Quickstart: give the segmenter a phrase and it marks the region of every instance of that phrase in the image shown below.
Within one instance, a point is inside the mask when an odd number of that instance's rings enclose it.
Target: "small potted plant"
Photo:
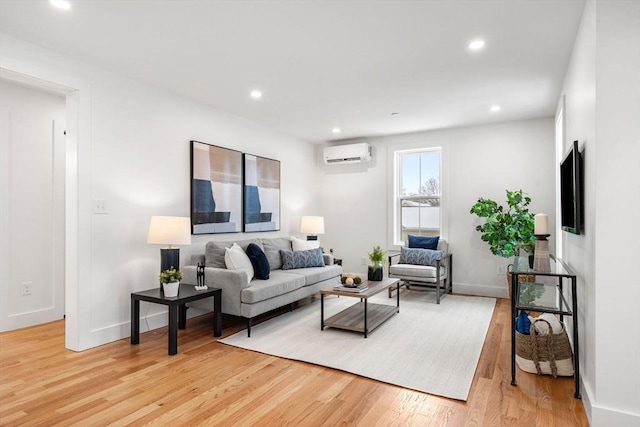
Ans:
[[[387,252],[381,250],[380,246],[374,246],[372,252],[368,254],[371,264],[368,268],[368,280],[375,281],[379,281],[383,280],[383,272],[384,258]]]
[[[179,288],[179,283],[183,276],[181,271],[177,270],[172,266],[172,267],[161,272],[159,279],[162,284],[164,292],[164,297],[177,297]]]

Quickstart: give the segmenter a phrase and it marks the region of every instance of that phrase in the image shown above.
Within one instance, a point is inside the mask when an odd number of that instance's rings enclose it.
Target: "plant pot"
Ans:
[[[173,282],[169,283],[163,283],[164,296],[167,297],[176,297],[178,294],[179,286],[179,282]]]
[[[368,266],[368,280],[373,281],[382,281],[383,279],[383,266],[381,265],[377,265],[373,266]]]

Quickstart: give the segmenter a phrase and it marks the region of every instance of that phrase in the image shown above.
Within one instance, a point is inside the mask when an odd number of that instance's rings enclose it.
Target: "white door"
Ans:
[[[11,330],[64,318],[64,226],[65,218],[64,205],[65,149],[65,98],[61,95],[0,80],[0,309],[0,331]]]

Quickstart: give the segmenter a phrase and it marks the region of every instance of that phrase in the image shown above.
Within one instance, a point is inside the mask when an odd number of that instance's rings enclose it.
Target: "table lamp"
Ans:
[[[307,240],[318,240],[318,234],[324,234],[324,217],[318,216],[303,216],[301,220],[301,225],[300,232],[303,234],[307,234]]]
[[[167,245],[167,247],[161,249],[161,265],[160,270],[161,272],[172,267],[179,271],[179,248],[173,248],[172,245],[186,245],[191,244],[190,221],[190,217],[152,216],[150,222],[147,242],[150,244],[156,244]]]

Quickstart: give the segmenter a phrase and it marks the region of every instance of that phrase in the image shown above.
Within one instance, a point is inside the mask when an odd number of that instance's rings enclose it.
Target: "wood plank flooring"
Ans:
[[[141,335],[140,345],[131,346],[128,338],[80,353],[64,349],[64,321],[0,334],[0,426],[104,426],[108,425],[157,426],[286,426],[582,426],[589,426],[581,400],[573,399],[573,378],[556,379],[518,372],[518,387],[510,386],[510,351],[509,320],[510,306],[508,300],[498,300],[468,401],[463,402],[408,390],[335,370],[265,355],[220,344],[212,337],[211,314],[188,320],[186,330],[179,331],[178,355],[168,357],[166,328],[151,331]],[[225,318],[223,335],[227,336],[243,328],[244,324],[236,319]]]

